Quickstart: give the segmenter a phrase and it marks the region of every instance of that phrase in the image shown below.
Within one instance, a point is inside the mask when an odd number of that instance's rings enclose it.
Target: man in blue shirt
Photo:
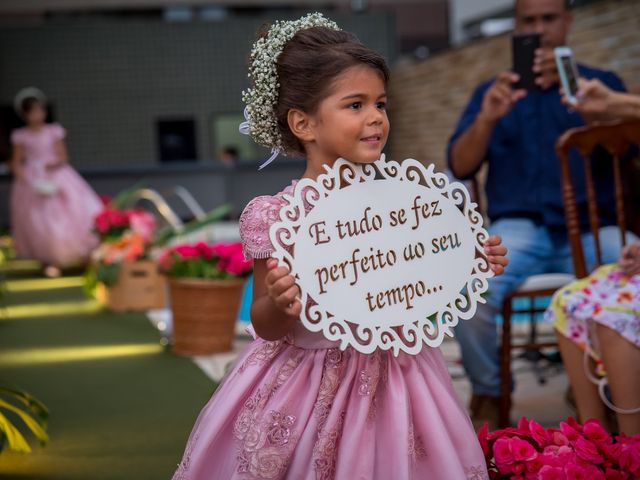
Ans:
[[[567,240],[561,189],[559,162],[555,153],[555,144],[560,135],[570,128],[585,125],[585,119],[562,104],[559,89],[553,49],[565,44],[572,17],[565,0],[516,0],[515,5],[515,33],[538,32],[541,36],[541,47],[536,53],[535,65],[537,89],[526,91],[513,88],[519,77],[514,72],[504,72],[477,88],[465,110],[449,143],[448,152],[449,167],[457,178],[466,179],[473,177],[484,162],[489,162],[486,188],[491,234],[501,235],[509,251],[509,264],[503,276],[490,280],[488,305],[480,305],[474,319],[460,323],[456,329],[456,336],[461,346],[463,363],[473,387],[471,406],[472,419],[477,426],[487,420],[494,428],[497,422],[498,397],[500,393],[500,373],[495,316],[505,296],[516,289],[530,275],[551,272],[572,272],[571,250]],[[601,238],[604,263],[616,261],[619,251],[619,236],[615,228],[613,219],[604,214]],[[613,90],[625,90],[621,80],[613,73],[579,65],[580,76],[587,78],[597,78]],[[611,165],[594,158],[595,178],[599,180],[598,194],[609,198]],[[575,176],[577,197],[579,202],[586,198],[581,173]],[[593,251],[591,234],[584,233],[585,253]],[[581,161],[574,151],[572,161],[579,171]]]

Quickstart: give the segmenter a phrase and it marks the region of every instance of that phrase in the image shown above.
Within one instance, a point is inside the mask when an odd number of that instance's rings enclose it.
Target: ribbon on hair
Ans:
[[[248,106],[245,106],[243,114],[244,114],[245,121],[241,122],[239,126],[239,133],[246,135],[250,135],[250,115],[248,110]],[[275,160],[281,152],[279,148],[275,147],[271,149],[271,156],[257,168],[261,170],[267,166]]]

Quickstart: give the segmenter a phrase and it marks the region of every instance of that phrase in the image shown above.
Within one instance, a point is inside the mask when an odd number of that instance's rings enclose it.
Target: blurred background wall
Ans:
[[[264,22],[296,17],[319,8],[344,28],[356,32],[363,42],[385,55],[394,70],[390,87],[392,127],[388,150],[393,158],[413,157],[443,166],[445,143],[475,84],[510,66],[508,32],[512,27],[512,0],[228,0],[0,0],[0,229],[10,226],[8,207],[10,177],[5,163],[10,153],[9,132],[20,124],[12,109],[13,96],[21,88],[32,84],[44,90],[52,104],[52,118],[65,126],[71,161],[100,194],[113,195],[139,181],[161,192],[177,184],[187,187],[206,210],[230,201],[236,216],[252,196],[276,192],[304,170],[300,159],[281,158],[257,175],[256,166],[269,155],[236,130],[242,118],[241,92],[247,87],[246,60],[256,32]],[[571,39],[579,60],[618,70],[630,86],[639,83],[638,0],[576,0],[576,25]],[[219,161],[225,146],[238,150],[239,161],[229,167]]]
[[[511,67],[511,46],[509,32],[488,38],[479,38],[462,46],[439,53],[421,61],[406,59],[395,65],[390,86],[391,121],[393,134],[390,138],[390,150],[392,158],[401,159],[410,157],[434,163],[441,169],[446,169],[445,153],[448,140],[476,86],[480,83]],[[622,77],[628,89],[638,89],[640,85],[640,0],[604,0],[577,7],[574,11],[574,22],[569,41],[578,62],[614,71]]]

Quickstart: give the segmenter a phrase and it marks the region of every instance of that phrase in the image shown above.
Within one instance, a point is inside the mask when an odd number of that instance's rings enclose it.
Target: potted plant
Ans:
[[[159,259],[161,269],[169,278],[171,305],[173,316],[172,349],[175,353],[185,355],[201,355],[231,350],[235,332],[235,325],[245,279],[252,272],[252,262],[244,260],[241,242],[208,244],[203,242],[192,244],[183,244],[175,246],[164,252]]]
[[[94,228],[101,242],[98,248],[92,253],[93,273],[96,280],[101,286],[99,293],[110,310],[117,311],[163,308],[166,304],[166,282],[157,270],[157,265],[150,259],[149,252],[156,228],[154,215],[140,209],[119,209],[109,205],[95,217]]]
[[[628,480],[640,478],[640,434],[630,438],[623,435],[612,437],[596,420],[589,420],[582,424],[570,417],[557,428],[545,428],[534,421],[530,421],[523,417],[516,428],[506,428],[489,433],[487,424],[479,430],[478,437],[486,459],[490,479],[538,479],[547,480],[588,478],[594,480]]]

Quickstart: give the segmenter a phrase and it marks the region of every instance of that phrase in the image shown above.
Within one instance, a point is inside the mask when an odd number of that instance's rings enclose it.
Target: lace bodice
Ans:
[[[275,250],[269,238],[269,230],[271,226],[278,218],[279,212],[284,203],[283,194],[292,194],[297,181],[294,180],[291,185],[287,186],[284,190],[272,196],[267,195],[256,197],[248,203],[241,215],[240,220],[240,234],[243,245],[244,256],[248,259],[267,259]]]
[[[291,185],[287,186],[284,190],[272,196],[259,196],[249,202],[242,213],[240,219],[240,234],[243,245],[244,256],[248,259],[267,259],[276,251],[269,238],[269,230],[272,224],[278,220],[280,210],[285,203],[283,195],[293,193],[297,180],[294,180]],[[304,327],[301,322],[297,322],[293,330],[283,340],[287,343],[307,349],[321,349],[334,348],[338,346],[338,342],[328,340],[319,332],[311,332]],[[251,326],[248,331],[255,339],[256,333]]]

